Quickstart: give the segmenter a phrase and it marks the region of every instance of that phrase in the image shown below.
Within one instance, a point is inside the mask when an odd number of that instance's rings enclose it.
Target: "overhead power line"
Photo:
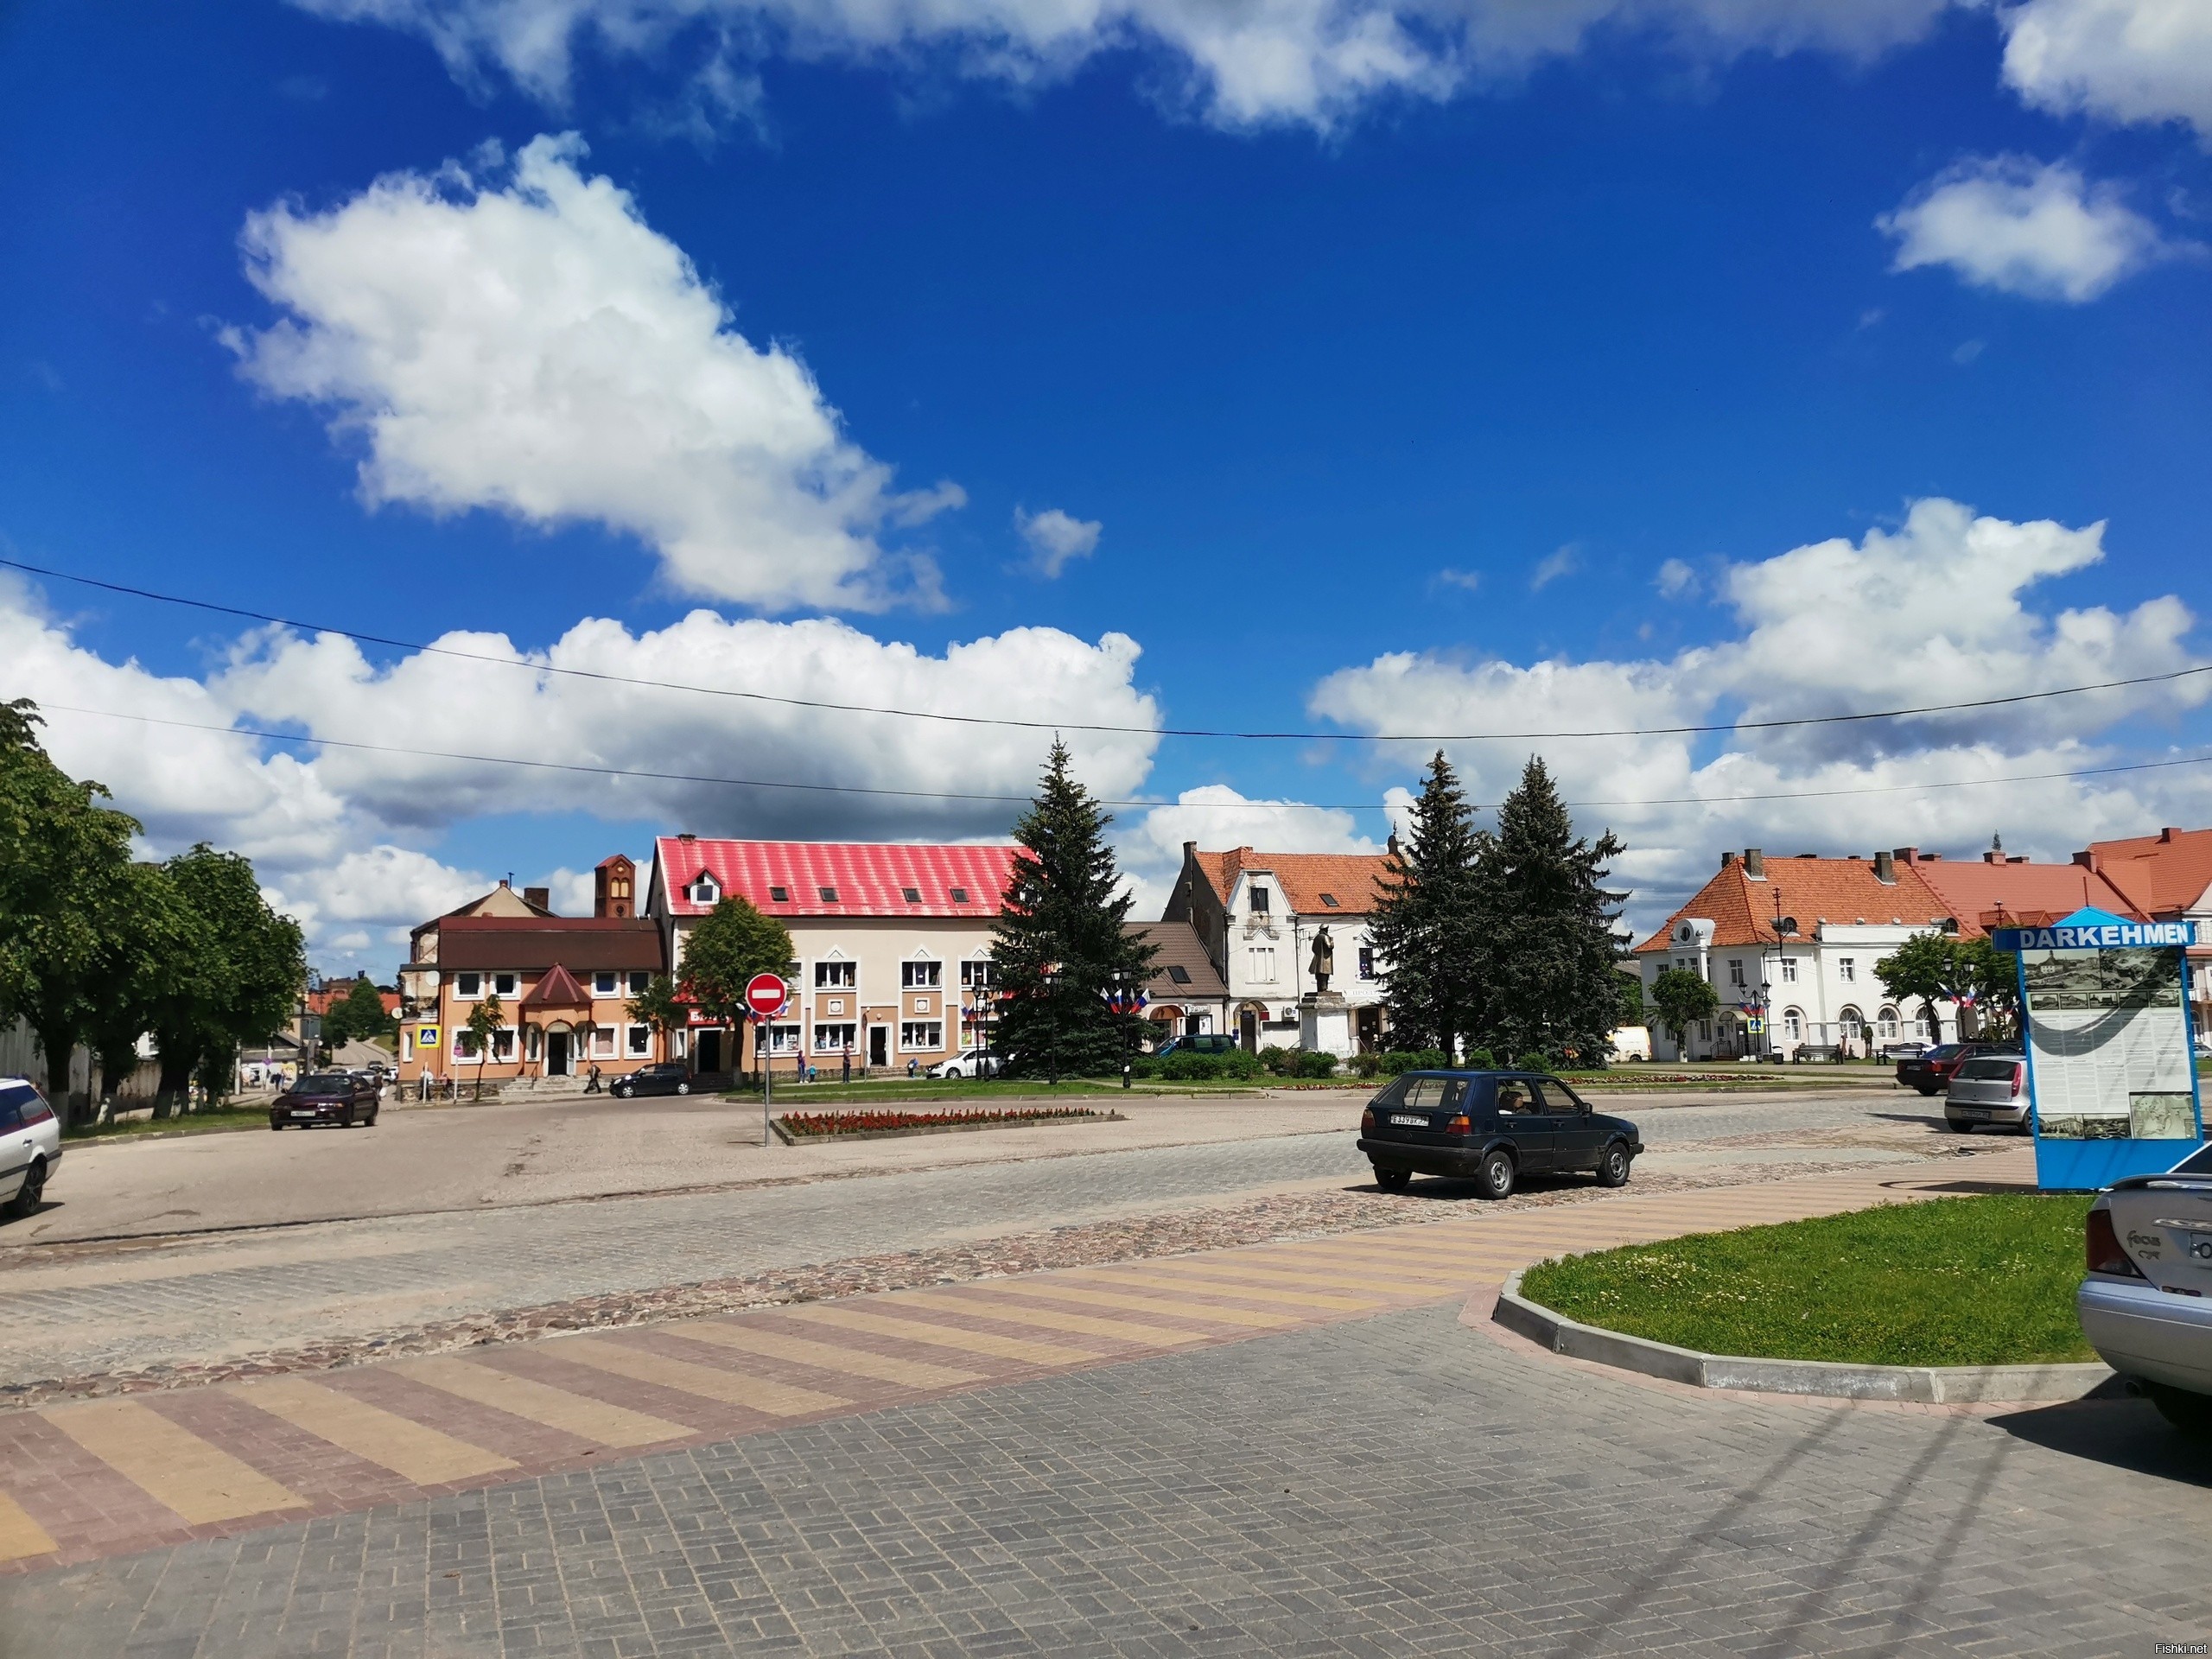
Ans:
[[[2212,664],[2102,682],[1951,702],[1804,716],[1634,728],[1453,733],[1415,732],[1385,733],[1179,728],[1060,720],[1033,720],[859,704],[664,680],[528,661],[335,626],[96,579],[0,556],[0,566],[112,593],[309,632],[327,633],[368,645],[546,675],[821,711],[876,715],[957,725],[1032,730],[1250,741],[1421,742],[1535,741],[1699,735],[1869,722],[1969,712],[2171,682],[2212,673]]]
[[[482,765],[547,770],[615,779],[920,800],[1029,805],[1030,797],[975,792],[920,791],[675,772],[449,751],[321,737],[41,702],[42,709],[283,743]],[[2190,757],[1985,779],[1948,779],[1912,783],[1710,796],[1569,801],[1564,804],[1577,809],[1707,805],[1956,789],[2085,778],[2212,764],[2212,752]],[[1205,810],[1272,810],[1357,811],[1380,810],[1380,802],[1323,803],[1255,800],[1188,804]],[[1101,805],[1146,809],[1184,805],[1182,802],[1133,798],[1101,798]],[[1471,803],[1477,810],[1497,806],[1494,803]]]

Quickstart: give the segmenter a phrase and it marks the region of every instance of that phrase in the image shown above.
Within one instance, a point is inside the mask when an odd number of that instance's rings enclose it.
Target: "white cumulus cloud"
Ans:
[[[2000,830],[2009,849],[2063,860],[2088,840],[2212,816],[2212,767],[1954,786],[2161,757],[2172,720],[2204,702],[2212,676],[1900,721],[1757,730],[1760,721],[2012,696],[2188,668],[2204,660],[2188,643],[2196,619],[2177,597],[2155,596],[2123,611],[2100,605],[2050,610],[2031,603],[2037,585],[2094,567],[2103,557],[2104,526],[2007,522],[1940,499],[1916,502],[1898,527],[1817,543],[1727,569],[1716,586],[1739,625],[1735,636],[1659,659],[1518,664],[1398,652],[1326,677],[1313,690],[1313,709],[1357,730],[1495,733],[1447,745],[1474,800],[1495,804],[1538,752],[1559,778],[1585,829],[1612,825],[1629,842],[1616,874],[1637,893],[1633,914],[1643,923],[1702,881],[1723,848],[1842,853],[1905,844],[1971,852]],[[1710,726],[1719,733],[1550,740],[1515,734]],[[1391,766],[1411,766],[1433,745],[1392,746]]]
[[[448,512],[480,507],[543,526],[589,520],[637,537],[658,552],[667,580],[678,589],[760,607],[878,609],[902,600],[937,603],[937,573],[926,557],[887,550],[878,533],[965,499],[956,486],[900,496],[888,468],[853,443],[804,365],[782,345],[753,346],[680,249],[646,225],[630,196],[605,177],[585,175],[576,138],[533,139],[508,164],[496,155],[432,175],[395,173],[323,213],[283,203],[250,217],[244,236],[247,275],[283,315],[268,327],[226,332],[245,374],[270,395],[329,408],[334,432],[365,448],[359,474],[364,499]]]
[[[1097,547],[1103,530],[1102,522],[1081,520],[1056,507],[1033,515],[1017,506],[1013,518],[1018,532],[1031,550],[1033,567],[1047,579],[1057,579],[1072,561],[1089,556]]]
[[[1678,558],[1670,557],[1662,563],[1655,578],[1655,585],[1662,597],[1671,600],[1681,598],[1694,592],[1697,585],[1696,573],[1688,563]]]
[[[2006,39],[2003,68],[2005,80],[2032,105],[2063,113],[2086,112],[2122,123],[2187,122],[2204,138],[2212,138],[2212,8],[2200,0],[2028,0],[1999,12]]]
[[[1138,898],[1132,916],[1144,919],[1159,916],[1181,867],[1183,842],[1192,841],[1209,851],[1249,845],[1272,852],[1376,853],[1382,848],[1359,831],[1351,810],[1318,807],[1287,798],[1251,798],[1225,785],[1210,785],[1180,791],[1174,803],[1152,807],[1116,833],[1117,857]]]
[[[1969,158],[1940,174],[1876,224],[1898,243],[1893,269],[1903,270],[1934,265],[1948,266],[1970,284],[2032,297],[2082,302],[2096,298],[2120,280],[2171,251],[2155,226],[2127,207],[2110,185],[2094,185],[2065,162],[2040,164],[2017,156]]]

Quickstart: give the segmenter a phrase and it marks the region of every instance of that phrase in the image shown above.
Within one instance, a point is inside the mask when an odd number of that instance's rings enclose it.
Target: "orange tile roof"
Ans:
[[[1777,895],[1782,916],[1796,920],[1801,938],[1809,938],[1819,923],[1936,925],[1951,914],[1940,895],[1921,879],[1914,865],[1897,864],[1894,886],[1878,880],[1872,861],[1861,858],[1768,857],[1765,880],[1752,879],[1740,857],[1719,871],[1658,931],[1634,948],[1637,955],[1667,950],[1674,926],[1686,916],[1713,921],[1715,947],[1739,947],[1774,944]]]
[[[1353,855],[1261,853],[1248,846],[1224,852],[1197,851],[1195,858],[1219,898],[1226,903],[1240,873],[1253,872],[1272,875],[1295,914],[1370,914],[1377,897],[1377,886],[1390,864],[1387,855]],[[1334,906],[1325,902],[1321,895],[1325,893],[1336,900]]]
[[[1921,859],[1912,868],[1942,898],[1959,921],[1961,933],[1970,937],[1998,925],[2045,925],[2088,905],[2126,918],[2147,919],[2126,893],[2083,865]]]
[[[2212,887],[2212,830],[2166,830],[2155,836],[2092,842],[2088,849],[2094,868],[2149,915],[2167,917],[2196,906]]]

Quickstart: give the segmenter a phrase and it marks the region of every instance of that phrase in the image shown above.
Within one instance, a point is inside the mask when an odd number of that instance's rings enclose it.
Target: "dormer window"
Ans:
[[[826,904],[835,904],[839,902],[838,890],[835,886],[819,886],[817,889],[820,901]]]
[[[1252,913],[1267,914],[1270,909],[1270,891],[1263,887],[1255,886],[1250,890],[1249,904]]]
[[[768,891],[772,903],[789,903],[789,889],[782,886],[772,886]]]
[[[686,891],[687,898],[694,904],[710,906],[718,903],[721,894],[718,885],[709,873],[702,872]]]
[[[1324,906],[1332,909],[1340,907],[1338,899],[1334,893],[1324,891],[1319,895]]]

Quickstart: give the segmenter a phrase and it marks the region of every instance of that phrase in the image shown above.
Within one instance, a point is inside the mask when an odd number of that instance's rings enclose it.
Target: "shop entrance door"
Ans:
[[[878,1025],[868,1027],[868,1065],[872,1068],[884,1068],[889,1065],[889,1027]]]

